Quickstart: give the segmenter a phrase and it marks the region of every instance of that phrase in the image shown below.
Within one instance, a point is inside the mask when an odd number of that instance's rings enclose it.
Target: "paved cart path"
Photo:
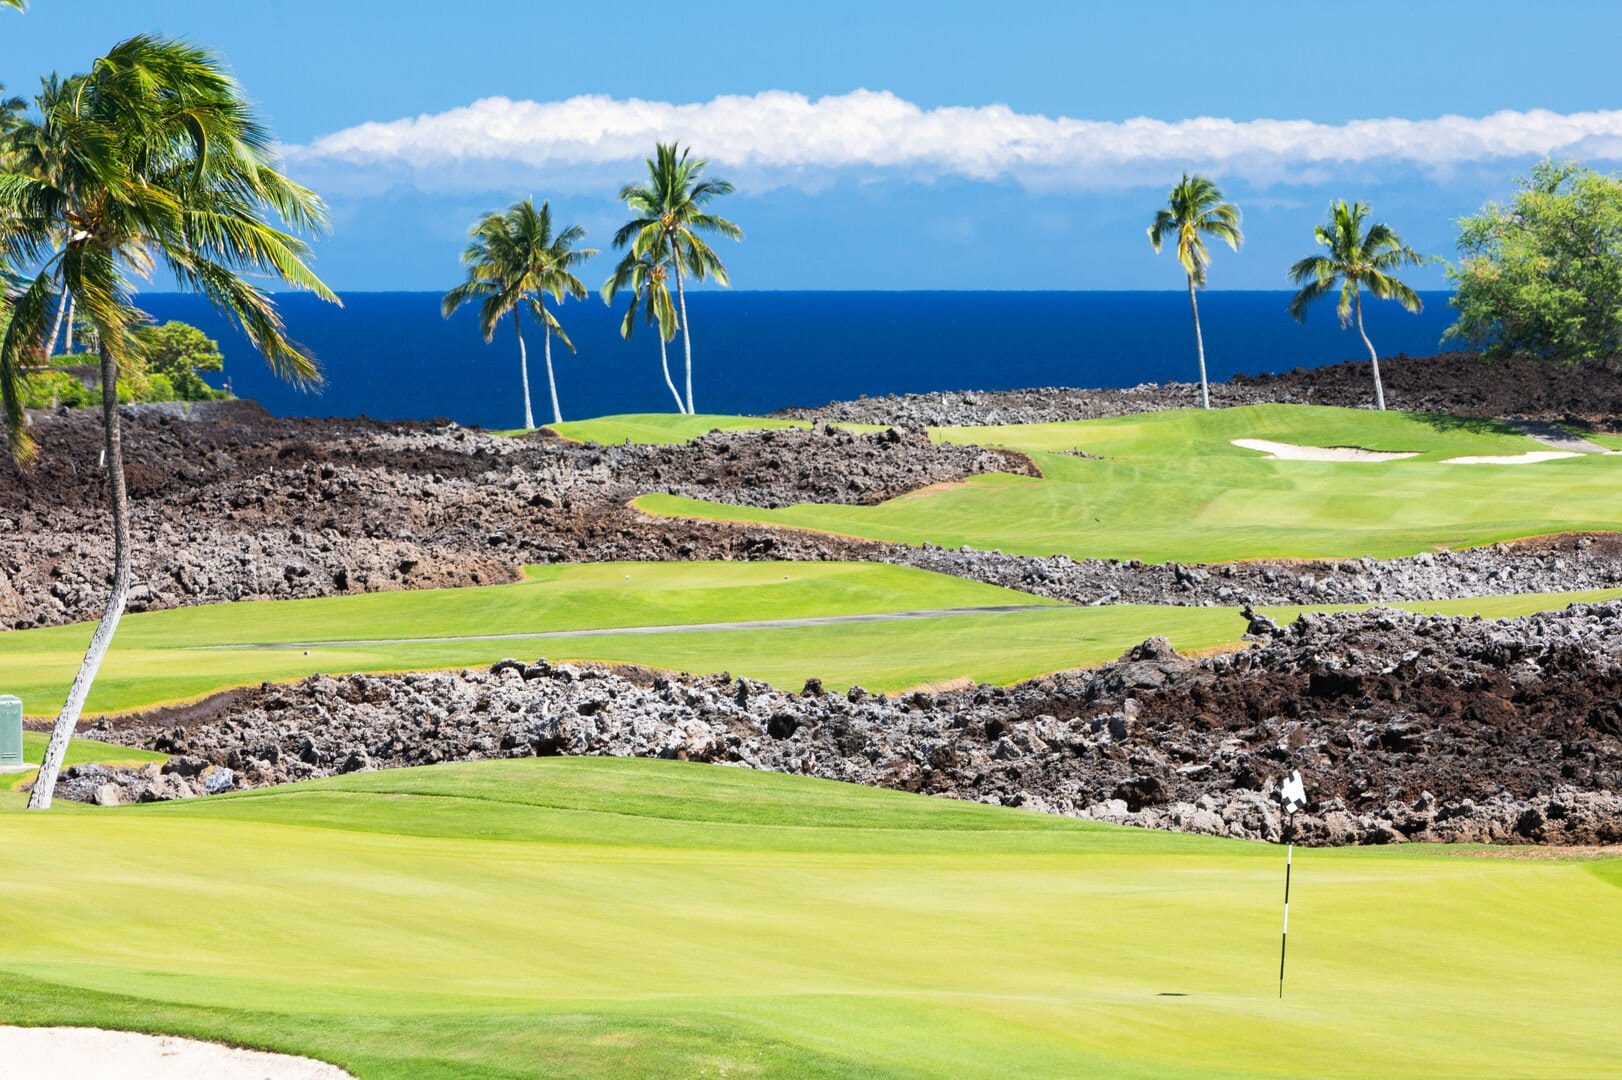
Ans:
[[[1511,425],[1529,437],[1554,449],[1573,453],[1590,454],[1605,454],[1609,452],[1606,447],[1581,438],[1562,426],[1550,422],[1522,420],[1524,421],[1510,421]]]

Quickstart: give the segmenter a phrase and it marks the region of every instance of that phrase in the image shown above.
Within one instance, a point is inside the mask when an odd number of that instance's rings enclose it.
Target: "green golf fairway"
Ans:
[[[544,429],[576,442],[593,442],[603,445],[630,443],[665,445],[684,443],[713,431],[739,431],[810,427],[810,422],[726,415],[625,414],[615,416],[546,425]]]
[[[590,564],[529,568],[524,583],[476,588],[406,591],[303,600],[238,602],[130,615],[124,619],[88,703],[92,714],[184,699],[233,685],[323,672],[428,669],[484,664],[508,655],[559,655],[560,639],[480,640],[423,640],[625,627],[644,627],[836,617],[907,611],[1055,604],[1027,594],[910,568],[858,563],[723,562]],[[64,696],[94,627],[77,625],[0,633],[0,688],[22,697],[29,715],[53,715]],[[226,644],[355,643],[247,651],[215,648]]]
[[[577,442],[593,442],[603,445],[630,443],[658,445],[680,444],[716,431],[727,432],[811,428],[811,421],[717,414],[624,414],[548,425],[543,429]],[[860,432],[883,431],[887,425],[836,423],[833,427]]]
[[[31,815],[0,813],[7,946],[0,954],[0,1005],[9,1023],[128,1027],[249,1043],[334,1061],[363,1077],[919,1077],[1602,1076],[1622,1057],[1622,1029],[1615,1022],[1622,950],[1622,862],[1488,857],[1472,851],[1380,849],[1296,852],[1287,997],[1276,998],[1282,853],[1276,847],[1131,830],[800,778],[697,765],[597,759],[547,759],[400,770],[186,803]]]
[[[1011,683],[1048,672],[1101,664],[1148,637],[1164,635],[1181,651],[1237,646],[1245,625],[1235,609],[1138,605],[1078,607],[943,575],[878,563],[597,563],[531,569],[531,580],[516,585],[211,605],[126,616],[91,694],[88,714],[126,711],[185,700],[230,687],[328,673],[407,671],[482,666],[506,656],[637,664],[698,673],[725,670],[793,690],[814,676],[835,690],[857,683],[877,692],[961,682]],[[30,716],[53,717],[81,660],[92,626],[79,624],[0,634],[0,688],[22,697]],[[1622,595],[1622,589],[1581,593],[1517,595],[1399,605],[1414,610],[1505,617]],[[720,628],[717,624],[1007,606],[1022,610],[862,622]],[[567,631],[684,626],[704,629],[573,635]],[[1306,608],[1267,609],[1277,618],[1290,620]],[[557,636],[491,640],[490,635],[539,633]]]
[[[644,495],[635,504],[648,513],[797,527],[887,541],[975,547],[1023,554],[1197,562],[1260,558],[1321,558],[1390,557],[1548,533],[1622,530],[1622,460],[1602,455],[1516,466],[1446,463],[1451,456],[1519,455],[1543,446],[1496,423],[1425,415],[1306,406],[1269,405],[1217,410],[1176,411],[1085,422],[939,430],[938,439],[1002,446],[1029,452],[1044,474],[1042,479],[996,474],[907,495],[876,506],[802,505],[775,510],[723,505],[663,494]],[[1234,438],[1419,453],[1413,459],[1382,462],[1313,462],[1278,460],[1231,445]]]

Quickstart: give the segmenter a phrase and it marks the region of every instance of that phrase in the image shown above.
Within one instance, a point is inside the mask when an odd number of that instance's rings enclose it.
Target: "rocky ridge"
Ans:
[[[1622,430],[1622,363],[1563,366],[1527,358],[1488,362],[1478,354],[1460,352],[1412,359],[1403,353],[1380,361],[1389,406],[1398,409],[1487,418],[1526,418],[1592,424],[1603,430]],[[1198,406],[1198,383],[1169,382],[1116,389],[1055,387],[1004,391],[962,391],[870,397],[820,406],[785,409],[771,415],[833,422],[946,426],[1051,422],[1110,417]],[[1208,386],[1214,407],[1283,403],[1369,407],[1372,381],[1367,361],[1352,362],[1253,376],[1242,375]]]
[[[1587,844],[1622,842],[1622,601],[1500,622],[1410,615],[1390,610],[1301,618],[1283,628],[1255,616],[1248,650],[1199,660],[1182,658],[1157,638],[1103,668],[1048,677],[1005,688],[986,686],[894,696],[825,693],[815,678],[797,695],[726,675],[703,677],[503,661],[486,671],[313,679],[237,692],[217,707],[99,724],[86,734],[176,755],[167,766],[127,772],[80,766],[61,779],[61,796],[107,802],[171,797],[378,768],[551,754],[665,757],[761,768],[1130,824],[1261,839],[1283,836],[1274,785],[1289,768],[1301,768],[1315,803],[1294,822],[1303,843],[1386,843],[1410,840]]]
[[[658,491],[769,508],[803,501],[867,503],[985,471],[1032,472],[1021,455],[970,447],[933,446],[921,429],[867,434],[824,428],[710,435],[681,446],[582,446],[547,437],[501,438],[443,423],[387,425],[364,421],[280,420],[247,403],[233,403],[202,419],[184,420],[168,412],[130,411],[126,436],[135,564],[132,611],[248,598],[289,598],[394,589],[473,585],[515,580],[523,563],[721,558],[863,558],[880,546],[787,530],[650,519],[627,506],[636,495]],[[94,618],[105,598],[112,553],[104,519],[98,418],[83,411],[38,421],[39,465],[24,472],[0,463],[0,626],[17,629]]]

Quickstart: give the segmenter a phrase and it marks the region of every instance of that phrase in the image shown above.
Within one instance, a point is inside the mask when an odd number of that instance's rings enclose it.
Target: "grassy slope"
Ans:
[[[937,435],[947,440],[1009,446],[1031,452],[1044,472],[1043,480],[1001,475],[977,477],[961,485],[910,495],[873,507],[803,505],[774,511],[724,506],[662,494],[643,496],[636,504],[648,512],[796,526],[893,541],[963,545],[1021,553],[1194,562],[1270,557],[1386,557],[1557,531],[1622,529],[1622,503],[1614,497],[1622,466],[1615,458],[1591,457],[1526,466],[1475,466],[1442,464],[1448,456],[1523,453],[1540,445],[1486,422],[1462,422],[1416,414],[1274,405],[1210,411],[1179,411],[1078,423],[941,430]],[[1420,458],[1390,463],[1319,463],[1279,461],[1230,445],[1238,436],[1304,444],[1418,451]],[[1062,449],[1103,455],[1102,460],[1074,457]]]
[[[929,609],[1052,603],[1037,597],[939,574],[876,564],[832,563],[727,562],[600,564],[532,568],[524,583],[478,588],[394,592],[304,600],[219,604],[126,616],[88,704],[93,713],[181,699],[240,683],[294,678],[315,672],[423,669],[485,664],[506,655],[558,654],[554,641],[459,642],[336,646],[251,652],[205,648],[223,644],[340,641],[561,631],[579,629],[815,617]],[[0,634],[0,685],[22,697],[31,715],[52,715],[73,675],[93,626],[77,625]]]
[[[797,778],[674,763],[549,759],[369,774],[206,802],[28,816],[0,812],[8,947],[0,955],[0,1010],[12,1022],[131,1026],[256,1043],[337,1061],[364,1077],[683,1076],[811,1077],[1600,1075],[1622,1055],[1616,1023],[1622,864],[1472,857],[1468,853],[1387,849],[1297,852],[1288,999],[1275,999],[1279,851],[1260,845],[1134,831]]]
[[[536,580],[521,585],[208,606],[128,616],[90,699],[91,712],[150,707],[234,686],[328,672],[419,670],[484,665],[507,655],[630,663],[697,672],[726,670],[795,690],[812,675],[840,690],[854,682],[882,692],[961,680],[1007,684],[1042,673],[1102,663],[1150,636],[1165,635],[1181,650],[1234,646],[1245,625],[1232,609],[1138,605],[1060,606],[1033,596],[919,571],[872,564],[687,563],[580,565],[539,569]],[[412,642],[265,650],[197,648],[234,643],[351,640],[399,635],[483,634],[625,626],[652,626],[1009,604],[1033,604],[1027,611],[884,622],[496,641]],[[0,684],[22,696],[31,714],[52,715],[78,664],[90,626],[7,632],[0,640]],[[1500,617],[1622,595],[1615,591],[1498,597],[1403,606]],[[1271,613],[1291,619],[1303,608],[1280,608]]]

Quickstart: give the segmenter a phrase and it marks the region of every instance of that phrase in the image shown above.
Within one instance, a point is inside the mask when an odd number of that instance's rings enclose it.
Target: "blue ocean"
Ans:
[[[886,393],[1055,386],[1114,387],[1197,378],[1187,292],[700,292],[690,296],[696,406],[703,413],[753,413]],[[311,394],[278,383],[243,338],[194,296],[146,294],[139,304],[157,319],[191,321],[222,342],[231,390],[284,416],[369,416],[381,419],[445,417],[465,424],[507,429],[522,424],[517,344],[508,322],[485,344],[471,308],[442,319],[438,293],[349,293],[341,309],[299,294],[279,301],[292,336],[313,350],[325,372],[325,385]],[[1286,314],[1287,292],[1210,292],[1200,298],[1211,378],[1315,366],[1366,356],[1354,330],[1342,331],[1328,299],[1301,325]],[[554,359],[564,419],[673,408],[659,371],[657,339],[644,325],[628,343],[617,334],[622,314],[595,300],[565,303],[557,314],[579,350],[573,355],[554,341]],[[1433,354],[1452,319],[1446,293],[1429,293],[1418,316],[1379,301],[1365,305],[1366,328],[1382,356]],[[538,328],[527,331],[534,411],[541,422],[549,418]],[[673,377],[681,384],[680,338],[669,345]]]

